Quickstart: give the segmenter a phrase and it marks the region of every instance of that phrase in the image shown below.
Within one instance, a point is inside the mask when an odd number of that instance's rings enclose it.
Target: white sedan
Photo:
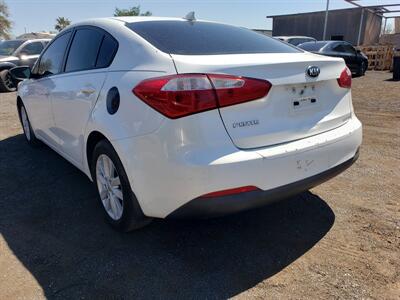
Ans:
[[[249,30],[219,23],[189,19],[145,17],[124,17],[91,20],[75,24],[62,31],[46,48],[33,68],[19,67],[12,70],[12,76],[22,81],[19,86],[17,105],[24,133],[29,144],[45,143],[86,174],[95,184],[108,221],[118,230],[127,231],[141,227],[154,218],[214,217],[250,209],[302,192],[327,180],[350,166],[357,158],[362,139],[362,126],[352,110],[351,75],[342,59],[318,56]]]

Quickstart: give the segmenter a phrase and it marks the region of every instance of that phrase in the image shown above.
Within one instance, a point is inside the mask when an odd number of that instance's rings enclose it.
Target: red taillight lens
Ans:
[[[245,187],[240,187],[231,189],[214,192],[206,194],[200,197],[204,198],[219,197],[231,195],[236,194],[253,191],[259,190],[257,187],[253,186],[243,186]]]
[[[146,103],[164,115],[173,119],[217,108],[241,103],[265,97],[269,92],[271,85],[268,81],[249,78],[226,75],[209,74],[182,74],[162,77],[145,80],[138,84],[133,90],[134,94]]]
[[[265,97],[268,93],[271,87],[271,85],[268,81],[250,78],[238,77],[231,76],[227,75],[220,75],[212,74],[208,75],[215,89],[217,94],[220,107],[224,107],[258,99]]]
[[[174,75],[146,80],[138,84],[133,90],[134,94],[146,103],[161,113],[170,118],[177,118],[194,113],[216,108],[217,104],[215,93],[206,75]]]
[[[352,84],[352,75],[350,69],[346,67],[342,72],[340,76],[337,80],[340,87],[345,88],[346,88],[350,89]]]

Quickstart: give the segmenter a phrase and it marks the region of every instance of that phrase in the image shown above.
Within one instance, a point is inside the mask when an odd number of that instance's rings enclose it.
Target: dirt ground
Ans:
[[[46,147],[32,149],[25,143],[15,110],[15,94],[0,94],[0,299],[83,298],[212,298],[325,299],[329,298],[352,299],[400,299],[400,83],[389,81],[391,74],[384,72],[369,72],[366,77],[355,79],[353,93],[355,111],[364,124],[364,139],[360,158],[354,166],[339,176],[307,193],[263,208],[233,216],[207,221],[156,221],[145,229],[127,234],[116,233],[105,223],[92,186],[87,178],[71,165]]]

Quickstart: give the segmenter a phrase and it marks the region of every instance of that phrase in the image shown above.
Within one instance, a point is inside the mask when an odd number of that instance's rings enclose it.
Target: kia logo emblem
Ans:
[[[309,66],[306,71],[306,74],[310,77],[314,77],[314,78],[319,76],[320,72],[320,68],[316,66]]]

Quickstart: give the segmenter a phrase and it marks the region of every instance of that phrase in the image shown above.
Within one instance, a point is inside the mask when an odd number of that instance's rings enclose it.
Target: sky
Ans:
[[[327,0],[282,0],[278,1],[272,0],[201,0],[143,0],[139,1],[129,0],[2,0],[9,6],[10,18],[13,23],[12,34],[17,36],[25,32],[47,31],[54,30],[55,19],[60,16],[66,17],[73,22],[96,17],[112,17],[115,8],[126,8],[139,5],[143,11],[151,11],[154,16],[183,17],[190,11],[195,11],[197,18],[221,22],[256,29],[272,29],[272,20],[266,18],[267,15],[286,14],[321,10],[325,10]],[[362,0],[357,2],[366,5],[372,5],[394,3],[400,3],[399,0]],[[343,0],[330,0],[330,9],[353,7]]]

